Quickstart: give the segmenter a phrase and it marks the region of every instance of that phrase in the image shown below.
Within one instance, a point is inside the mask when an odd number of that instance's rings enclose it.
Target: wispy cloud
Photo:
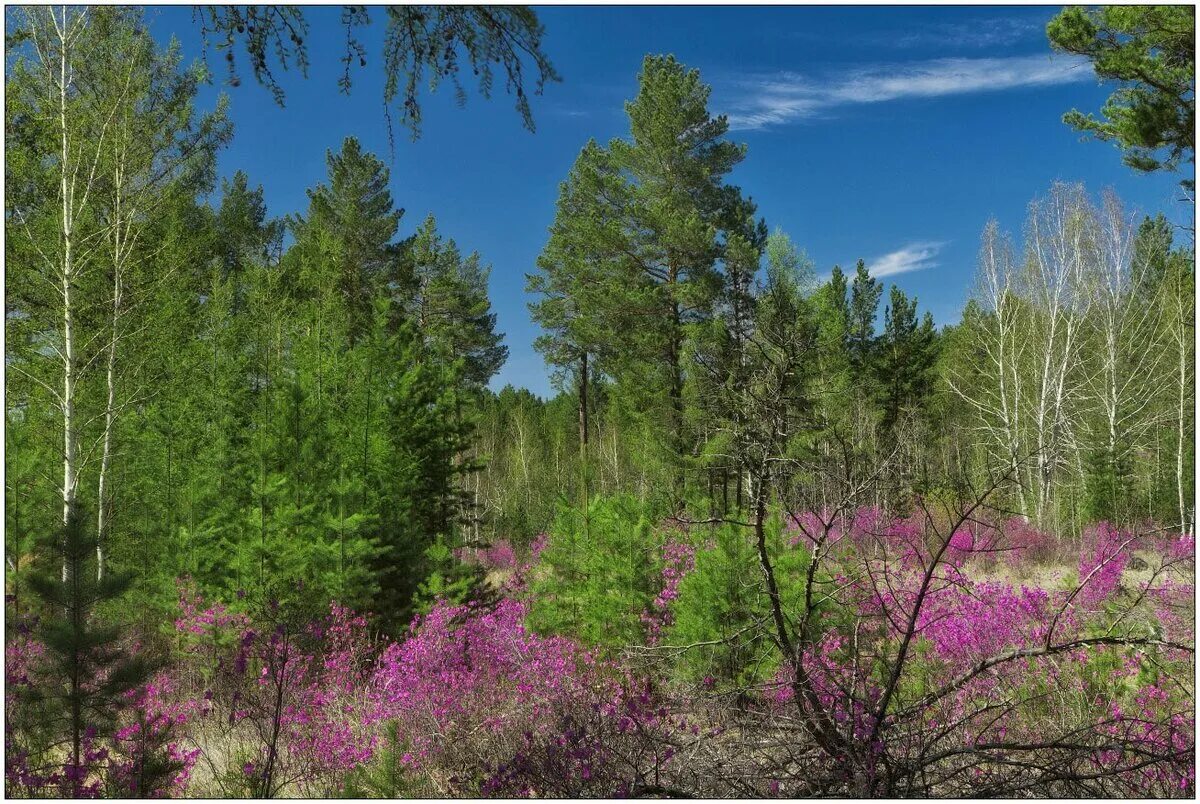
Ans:
[[[1085,58],[1077,57],[1036,55],[998,58],[946,58],[920,62],[862,67],[820,79],[794,73],[786,73],[741,81],[742,97],[733,103],[728,117],[731,129],[758,129],[814,117],[840,106],[874,103],[913,98],[929,98],[1060,84],[1089,79],[1093,76]]]
[[[1013,44],[1024,39],[1038,37],[1043,43],[1046,20],[1030,17],[998,17],[975,20],[970,22],[952,22],[924,26],[903,32],[874,36],[875,44],[904,48],[934,45],[964,48],[983,48]]]
[[[947,244],[943,241],[924,241],[907,244],[896,250],[866,261],[870,275],[877,278],[926,269],[937,265],[936,258],[942,248]]]

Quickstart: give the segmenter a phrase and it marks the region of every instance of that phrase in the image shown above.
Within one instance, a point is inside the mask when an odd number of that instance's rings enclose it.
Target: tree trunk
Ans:
[[[1185,491],[1184,462],[1184,447],[1187,440],[1187,431],[1188,419],[1185,413],[1187,398],[1187,379],[1186,340],[1180,338],[1179,358],[1177,423],[1178,429],[1175,471],[1181,530],[1186,533],[1190,532]],[[1183,321],[1179,323],[1183,331]]]
[[[106,401],[102,455],[98,482],[96,551],[97,561],[97,580],[103,579],[105,531],[108,524],[107,509],[107,481],[111,463],[113,431],[115,419],[115,371],[117,354],[118,326],[123,289],[121,271],[122,257],[118,227],[115,250],[112,318],[106,370]]]
[[[76,376],[76,362],[74,332],[74,317],[72,287],[75,277],[75,267],[73,263],[73,183],[67,179],[72,173],[67,118],[68,52],[67,33],[68,17],[65,9],[60,33],[61,45],[59,64],[59,117],[61,141],[60,188],[62,207],[61,229],[63,252],[61,284],[63,311],[63,397],[61,401],[63,416],[63,461],[62,520],[65,528],[76,498],[78,447],[75,430],[74,399]],[[65,584],[69,572],[64,543],[64,559],[62,569],[62,578]]]
[[[589,465],[588,442],[589,436],[587,402],[588,372],[588,354],[585,350],[580,357],[580,369],[578,415],[580,447],[580,475],[582,508],[585,540],[590,541],[589,500]]]

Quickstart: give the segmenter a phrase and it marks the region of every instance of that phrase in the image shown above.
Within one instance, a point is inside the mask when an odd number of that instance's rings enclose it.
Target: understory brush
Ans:
[[[504,544],[464,558],[505,572],[504,588],[478,601],[437,600],[395,640],[376,634],[368,618],[334,603],[318,614],[269,600],[208,601],[182,581],[170,665],[123,699],[111,731],[89,733],[82,768],[70,767],[31,714],[49,668],[35,622],[20,623],[6,645],[6,782],[9,795],[62,795],[73,786],[87,795],[286,796],[592,796],[1023,795],[1190,796],[1194,781],[1194,543],[1190,537],[1153,530],[1129,533],[1100,522],[1082,534],[1074,584],[1049,588],[1003,581],[977,569],[1039,544],[1025,528],[979,522],[949,532],[917,513],[900,519],[869,508],[839,518],[811,512],[775,518],[767,542],[767,562],[778,591],[765,591],[762,563],[744,529],[731,525],[651,524],[627,501],[596,503],[583,519],[566,517],[522,559]],[[1128,571],[1133,555],[1153,557],[1145,571]],[[610,589],[608,604],[593,611],[583,604]],[[165,779],[152,791],[137,787],[138,777]],[[582,539],[595,550],[581,565]]]

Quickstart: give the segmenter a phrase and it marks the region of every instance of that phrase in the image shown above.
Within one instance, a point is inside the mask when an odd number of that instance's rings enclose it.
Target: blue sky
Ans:
[[[980,230],[991,215],[1019,237],[1027,203],[1057,179],[1085,182],[1092,192],[1111,186],[1130,207],[1180,220],[1187,210],[1175,201],[1178,177],[1133,174],[1111,145],[1081,139],[1060,122],[1066,109],[1098,110],[1113,87],[1098,84],[1089,66],[1050,53],[1043,30],[1055,7],[890,8],[882,7],[554,7],[541,9],[547,51],[564,80],[532,99],[538,132],[525,131],[509,97],[498,91],[489,102],[473,93],[461,109],[447,86],[423,99],[423,135],[415,144],[399,129],[391,157],[382,105],[382,73],[373,47],[349,97],[337,92],[341,35],[336,7],[307,8],[311,66],[307,80],[294,71],[280,75],[288,98],[283,109],[243,70],[241,87],[225,87],[222,54],[209,53],[218,85],[205,90],[200,104],[211,107],[218,91],[228,91],[236,136],[218,163],[223,176],[242,168],[263,190],[272,216],[304,210],[306,189],[325,178],[325,152],[352,134],[390,163],[392,195],[405,211],[400,233],[409,235],[430,211],[464,251],[476,250],[493,266],[490,291],[511,357],[492,385],[512,384],[549,394],[548,371],[531,345],[538,331],[528,318],[524,285],[552,221],[557,190],[584,142],[628,134],[622,103],[636,92],[636,75],[645,53],[672,53],[713,85],[712,111],[729,115],[733,137],[749,145],[748,157],[731,179],[755,200],[771,228],[782,227],[810,256],[819,275],[863,257],[886,282],[899,284],[942,324],[956,322],[971,284]],[[187,56],[200,56],[200,40],[189,8],[159,8],[150,12],[157,37],[178,36]],[[382,12],[373,8],[375,37],[382,28]]]

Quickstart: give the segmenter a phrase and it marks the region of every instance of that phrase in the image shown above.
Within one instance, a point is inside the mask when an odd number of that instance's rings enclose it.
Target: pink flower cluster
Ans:
[[[157,797],[165,795],[184,795],[193,769],[201,754],[200,748],[186,746],[184,731],[190,720],[208,713],[211,709],[211,700],[197,700],[178,695],[177,683],[168,673],[160,673],[151,682],[127,695],[131,713],[127,723],[115,732],[114,740],[123,757],[112,762],[110,770],[114,782],[122,793],[134,797]],[[143,770],[156,753],[162,754],[168,762],[178,768],[166,782],[166,789],[145,789]]]
[[[1078,567],[1080,587],[1077,602],[1089,608],[1097,608],[1114,595],[1119,587],[1122,576],[1139,541],[1138,537],[1118,529],[1106,522],[1101,522],[1085,531]]]
[[[1037,528],[1031,523],[1020,517],[1013,517],[1001,525],[1003,536],[1001,543],[1009,565],[1014,567],[1029,563],[1038,564],[1045,564],[1054,560],[1059,551],[1059,544],[1053,535]]]
[[[790,513],[785,520],[785,532],[789,546],[796,547],[802,544],[810,549],[823,531],[822,517],[811,511],[804,511],[797,513]]]
[[[589,696],[583,696],[555,714],[551,730],[524,732],[512,754],[497,764],[481,786],[483,795],[563,798],[636,796],[669,768],[676,754],[671,742],[674,735],[698,736],[700,727],[671,712],[668,700],[651,684],[625,673],[605,678]]]
[[[1157,664],[1101,645],[1038,656],[1050,644],[1069,644],[1109,628],[1103,609],[1121,594],[1121,579],[1136,549],[1149,548],[1151,541],[1102,523],[1086,531],[1080,559],[1078,588],[1056,590],[972,580],[964,571],[968,557],[988,554],[1002,541],[991,526],[954,532],[938,565],[932,563],[942,542],[919,517],[890,519],[873,509],[863,509],[846,524],[844,544],[853,550],[836,550],[826,567],[833,575],[837,611],[854,611],[853,640],[836,618],[801,652],[809,709],[856,739],[870,731],[880,683],[870,669],[875,662],[894,658],[911,621],[914,627],[899,700],[945,688],[945,692],[912,712],[922,725],[903,732],[912,746],[889,745],[889,752],[920,751],[920,741],[932,733],[970,745],[1041,739],[1048,724],[1013,703],[1024,698],[1037,702],[1053,688],[1056,701],[1069,701],[1121,737],[1131,751],[1162,756],[1193,745],[1188,736],[1192,718],[1189,699],[1156,687]],[[1190,571],[1194,564],[1194,541],[1173,535],[1154,546],[1164,566],[1180,571],[1169,577],[1159,571],[1120,604],[1149,601],[1151,618],[1182,644],[1193,641]],[[1161,790],[1165,780],[1180,790],[1194,786],[1194,762],[1139,764],[1131,753],[1124,761]],[[1008,522],[1005,534],[1025,541],[1013,554],[1031,558],[1030,550],[1046,548],[1045,535],[1020,523]],[[775,703],[793,705],[800,687],[786,663],[776,678]],[[819,533],[816,517],[795,516],[797,532]],[[1190,653],[1169,649],[1160,656],[1190,665]],[[1030,658],[984,665],[985,660],[1028,651]],[[1131,694],[1137,712],[1122,712],[1116,702]],[[798,534],[790,543],[812,545],[812,539]],[[843,541],[835,528],[828,543],[836,546]],[[1124,655],[1118,671],[1109,664]],[[1115,761],[1096,753],[1096,762]]]
[[[186,577],[178,581],[178,602],[180,614],[173,624],[178,632],[199,636],[213,633],[222,629],[242,627],[248,625],[249,619],[245,614],[231,612],[220,602],[214,603],[205,609],[203,598]]]
[[[254,789],[262,793],[275,792],[257,788],[275,775],[275,763],[289,764],[298,784],[317,784],[369,761],[379,738],[365,725],[370,699],[366,689],[374,653],[365,618],[334,602],[327,616],[314,623],[293,622],[272,604],[259,622],[244,614],[230,615],[217,606],[202,610],[200,597],[184,595],[184,615],[176,623],[179,633],[196,637],[184,648],[200,671],[212,675],[206,701],[213,698],[230,728],[248,727],[251,735],[275,734],[274,743],[251,739],[257,755],[242,768]]]
[[[379,657],[370,683],[372,699],[370,718],[373,722],[392,721],[398,723],[405,743],[410,746],[407,763],[417,768],[471,738],[487,742],[489,737],[548,730],[555,713],[581,692],[581,674],[595,658],[562,637],[542,637],[525,629],[526,605],[513,599],[503,599],[491,609],[471,604],[456,606],[439,600],[427,615],[414,621],[409,638],[387,646]]]
[[[457,558],[465,563],[476,564],[488,570],[515,570],[519,565],[517,554],[511,543],[503,539],[496,539],[491,545],[481,548],[458,548],[454,551]]]
[[[686,542],[669,540],[662,547],[661,590],[651,602],[649,610],[642,613],[641,620],[646,627],[648,645],[658,645],[663,632],[675,621],[670,607],[678,597],[680,582],[695,568],[695,548]]]

